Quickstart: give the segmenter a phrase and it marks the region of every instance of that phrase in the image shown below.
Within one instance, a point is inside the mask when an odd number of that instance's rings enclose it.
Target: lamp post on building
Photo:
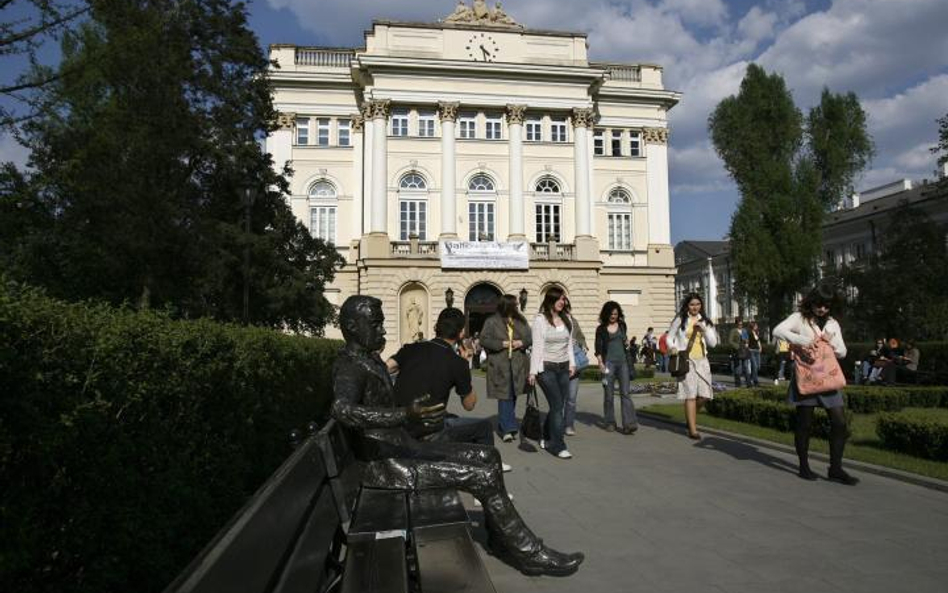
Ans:
[[[449,287],[445,292],[445,303],[448,308],[452,308],[454,301],[454,294],[453,290]]]
[[[519,294],[519,302],[521,311],[524,311],[526,307],[528,298],[528,293],[526,288],[522,288]]]

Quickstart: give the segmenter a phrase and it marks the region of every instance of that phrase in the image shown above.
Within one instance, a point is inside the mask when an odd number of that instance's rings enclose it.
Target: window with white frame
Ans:
[[[295,122],[296,140],[296,145],[308,145],[309,141],[309,118],[297,118]]]
[[[469,203],[469,241],[494,241],[494,202],[481,202],[475,201]]]
[[[309,197],[312,198],[322,199],[329,198],[336,198],[337,196],[336,190],[334,185],[328,181],[324,180],[320,180],[312,184],[309,191]]]
[[[330,136],[330,118],[317,118],[317,146],[329,146]]]
[[[622,152],[621,148],[622,142],[622,130],[612,130],[611,135],[611,155],[616,157],[621,156]]]
[[[336,227],[336,206],[322,205],[310,207],[310,231],[312,236],[318,239],[321,239],[328,243],[336,243],[335,231]]]
[[[567,142],[567,124],[565,120],[551,120],[551,140],[554,142]]]
[[[343,120],[339,120],[337,129],[338,137],[338,146],[351,146],[351,121],[347,119]]]
[[[471,139],[476,138],[476,114],[468,113],[466,114],[462,114],[459,119],[459,137],[463,139]]]
[[[405,241],[410,239],[412,235],[417,236],[419,240],[426,241],[426,218],[427,202],[423,200],[419,200],[401,199],[399,203],[400,240]]]
[[[410,172],[401,177],[399,184],[399,189],[403,191],[423,191],[427,189],[427,182],[423,176],[416,172]]]
[[[609,249],[614,250],[621,250],[628,251],[632,249],[632,213],[608,213],[608,239]]]
[[[536,205],[536,241],[540,243],[560,241],[560,204],[541,203]]]
[[[391,117],[391,136],[408,136],[408,131],[409,115],[408,110],[400,109],[398,110],[393,110]]]
[[[628,191],[620,187],[615,187],[610,192],[607,201],[612,204],[631,204],[631,197]]]
[[[561,192],[560,186],[558,182],[554,177],[546,176],[537,181],[534,192],[548,194],[557,194]]]
[[[594,155],[601,156],[605,154],[605,150],[604,139],[605,129],[598,128],[594,130],[593,141],[594,139]]]
[[[526,141],[542,141],[542,121],[538,118],[531,118],[526,120]]]
[[[498,140],[502,138],[501,117],[490,115],[486,117],[485,128],[485,138],[491,140]]]
[[[495,192],[495,186],[493,181],[487,174],[479,173],[472,177],[468,184],[468,190],[471,192]]]
[[[629,141],[630,153],[629,153],[631,157],[642,157],[642,151],[641,132],[635,131],[629,131]]]
[[[419,128],[418,135],[421,137],[435,137],[435,113],[430,111],[419,111]]]

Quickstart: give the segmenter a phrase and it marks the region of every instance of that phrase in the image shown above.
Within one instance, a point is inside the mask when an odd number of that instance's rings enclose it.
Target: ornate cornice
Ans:
[[[386,119],[389,117],[391,110],[391,100],[387,99],[382,100],[371,100],[363,103],[363,115],[366,120],[373,119]]]
[[[655,144],[667,144],[668,136],[668,128],[644,128],[643,132],[643,136],[646,143]]]
[[[520,105],[508,104],[506,107],[506,116],[508,124],[522,124],[524,120],[525,114],[527,107],[526,105]]]
[[[295,120],[298,114],[291,112],[278,112],[276,118],[276,122],[277,126],[281,129],[292,129],[295,125]]]
[[[458,112],[460,104],[459,102],[450,102],[438,101],[438,110],[441,122],[449,121],[453,122],[457,120]]]
[[[595,118],[595,113],[593,109],[589,108],[574,108],[572,111],[572,121],[574,128],[584,127],[589,128],[593,126]]]
[[[359,114],[355,114],[350,117],[351,121],[351,127],[354,132],[359,132],[363,130],[365,122],[364,116],[360,112]]]

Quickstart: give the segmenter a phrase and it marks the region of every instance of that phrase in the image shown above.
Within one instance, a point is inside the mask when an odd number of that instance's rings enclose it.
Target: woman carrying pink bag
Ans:
[[[774,329],[773,335],[790,343],[796,371],[789,387],[788,400],[796,408],[795,447],[799,460],[799,477],[808,480],[816,480],[817,476],[808,465],[808,452],[810,433],[815,407],[820,406],[827,410],[830,420],[830,464],[827,479],[847,485],[855,485],[859,481],[842,469],[843,453],[848,434],[844,410],[844,401],[841,389],[846,383],[836,361],[827,358],[830,349],[837,359],[845,358],[847,351],[839,324],[830,314],[831,309],[838,309],[843,299],[830,284],[824,282],[816,287],[801,301],[798,312],[792,314]]]

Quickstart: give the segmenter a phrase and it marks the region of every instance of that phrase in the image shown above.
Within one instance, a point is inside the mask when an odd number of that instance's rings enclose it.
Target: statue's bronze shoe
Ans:
[[[508,555],[511,564],[520,570],[523,574],[533,576],[545,575],[554,576],[567,576],[576,572],[584,559],[584,554],[580,552],[568,554],[562,553],[543,545],[535,553],[525,556]]]

